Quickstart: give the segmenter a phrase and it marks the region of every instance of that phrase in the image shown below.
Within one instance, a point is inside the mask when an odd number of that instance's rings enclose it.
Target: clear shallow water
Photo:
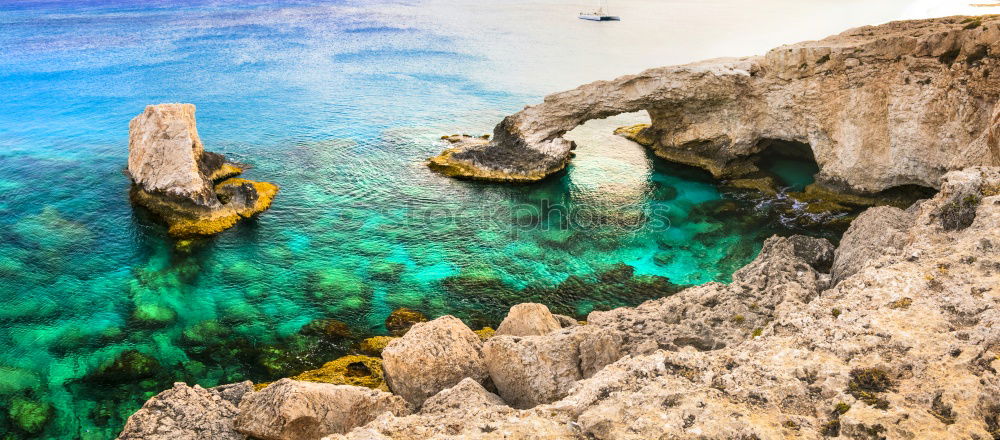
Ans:
[[[16,437],[111,438],[142,401],[177,380],[208,386],[245,379],[268,380],[316,366],[351,349],[352,338],[321,343],[299,330],[314,319],[333,318],[350,324],[355,337],[384,333],[383,320],[396,307],[412,307],[432,316],[454,313],[473,325],[496,325],[510,304],[529,300],[547,303],[558,312],[577,315],[669,294],[679,285],[728,280],[733,270],[753,258],[767,235],[803,232],[765,201],[721,189],[701,172],[656,161],[639,147],[609,134],[613,127],[642,121],[644,115],[626,115],[585,125],[569,135],[579,142],[578,156],[566,173],[536,185],[511,187],[452,181],[429,173],[421,162],[441,149],[438,136],[455,132],[485,133],[503,116],[553,91],[654,66],[717,56],[754,53],[781,43],[822,36],[850,26],[892,20],[905,3],[764,1],[745,11],[739,1],[620,2],[617,12],[626,22],[596,25],[573,18],[584,5],[567,2],[173,2],[17,2],[0,5],[0,280],[0,431]],[[270,212],[181,252],[156,223],[128,205],[126,195],[127,122],[147,104],[191,101],[198,106],[199,131],[208,149],[256,166],[246,177],[278,183],[283,188]],[[785,161],[773,170],[793,186],[809,181],[802,163]]]

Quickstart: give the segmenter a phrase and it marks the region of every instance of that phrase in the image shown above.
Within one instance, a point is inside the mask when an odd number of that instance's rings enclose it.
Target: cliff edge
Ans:
[[[495,181],[537,181],[566,167],[574,145],[561,136],[586,121],[641,110],[649,112],[652,124],[641,133],[654,153],[668,160],[701,167],[721,178],[737,178],[757,172],[750,158],[774,141],[807,143],[820,168],[817,183],[842,192],[874,193],[909,184],[937,188],[944,173],[976,165],[1000,165],[1000,150],[986,142],[991,133],[995,138],[1000,84],[996,79],[1000,49],[1000,17],[986,16],[907,21],[857,28],[829,38],[778,47],[761,56],[711,60],[686,65],[656,68],[608,81],[599,81],[545,97],[543,102],[506,117],[495,129],[492,140],[467,137],[451,139],[451,147],[429,161],[429,167],[448,176]]]

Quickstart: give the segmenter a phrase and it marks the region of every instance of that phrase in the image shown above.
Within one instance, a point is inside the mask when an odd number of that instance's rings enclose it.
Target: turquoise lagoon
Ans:
[[[670,294],[682,285],[729,280],[734,270],[754,258],[766,236],[804,233],[836,239],[837,231],[805,230],[780,200],[725,190],[700,171],[660,162],[637,146],[609,134],[614,127],[643,121],[644,115],[626,115],[586,124],[569,135],[581,145],[568,171],[536,185],[506,186],[454,181],[430,173],[421,162],[441,149],[438,137],[455,132],[486,133],[503,116],[551,92],[653,66],[724,55],[754,53],[784,42],[822,36],[849,26],[892,19],[907,2],[888,2],[859,12],[838,2],[761,1],[748,13],[737,1],[619,2],[624,23],[587,23],[574,19],[580,5],[563,1],[316,1],[248,2],[159,0],[136,6],[130,1],[21,1],[0,3],[0,335],[0,430],[9,438],[112,438],[142,401],[178,381],[211,385],[249,379],[260,382],[295,373],[351,351],[358,338],[385,333],[384,319],[396,307],[412,307],[432,317],[454,313],[473,326],[496,325],[510,305],[524,301],[544,302],[557,312],[582,318],[591,310],[632,304]],[[207,148],[254,166],[246,176],[279,184],[282,189],[270,211],[218,236],[179,247],[147,213],[129,207],[125,175],[128,121],[149,103],[190,101],[198,106],[198,128]],[[335,319],[350,324],[352,337],[320,340],[299,330],[316,319]],[[789,187],[806,184],[815,170],[808,162],[777,160],[773,170]]]

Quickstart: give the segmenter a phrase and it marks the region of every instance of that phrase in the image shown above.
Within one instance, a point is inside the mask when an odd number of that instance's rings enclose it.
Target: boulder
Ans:
[[[245,166],[227,162],[223,155],[205,151],[195,124],[195,106],[191,104],[161,104],[149,106],[129,123],[129,153],[127,173],[133,183],[130,195],[132,201],[147,208],[166,222],[170,235],[181,237],[215,234],[235,225],[239,219],[253,216],[267,209],[278,190],[277,186],[270,183],[233,178],[243,172]]]
[[[190,387],[183,383],[175,383],[173,388],[163,391],[146,402],[141,409],[129,417],[118,439],[123,440],[196,440],[209,438],[223,440],[243,440],[247,438],[235,430],[233,423],[239,411],[232,401],[222,396],[227,395],[234,399],[236,393],[216,392],[204,389],[199,386]]]
[[[495,335],[526,336],[543,335],[562,328],[560,322],[552,315],[546,305],[534,303],[522,303],[512,307],[509,312],[496,331]]]
[[[481,383],[487,378],[486,368],[481,350],[482,344],[481,339],[461,321],[453,316],[444,316],[428,322],[415,324],[403,337],[391,341],[382,352],[385,377],[390,389],[418,408],[428,398],[446,388],[452,387],[466,377]]]
[[[254,384],[250,380],[236,383],[221,385],[207,389],[211,392],[228,401],[238,407],[244,396],[253,391],[254,391]]]
[[[484,344],[483,350],[490,378],[504,401],[516,408],[530,408],[539,404],[552,402],[566,396],[575,382],[591,376],[599,369],[621,357],[622,338],[616,332],[609,329],[588,325],[569,328],[543,336],[495,336]]]
[[[443,413],[460,409],[477,408],[496,405],[507,405],[500,397],[488,391],[478,382],[470,378],[465,378],[456,385],[445,389],[426,400],[421,409],[421,414],[438,413]]]
[[[385,411],[402,417],[411,411],[405,401],[397,396],[384,392],[362,387],[309,382],[281,379],[260,391],[252,393],[244,398],[239,407],[239,414],[235,423],[236,430],[246,435],[263,440],[315,440],[327,435],[345,433],[356,427],[367,424]]]
[[[869,261],[879,258],[899,255],[906,243],[905,231],[915,222],[915,214],[894,207],[884,206],[868,209],[853,221],[841,240],[841,244],[836,251],[831,273],[834,284],[862,270]]]

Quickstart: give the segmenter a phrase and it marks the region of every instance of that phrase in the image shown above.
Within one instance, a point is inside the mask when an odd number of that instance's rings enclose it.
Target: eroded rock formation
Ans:
[[[449,137],[452,147],[430,161],[430,167],[448,176],[501,181],[534,181],[565,168],[573,145],[561,136],[583,122],[646,109],[651,118],[652,126],[637,133],[656,154],[669,160],[702,167],[718,177],[733,178],[755,174],[756,168],[748,158],[776,140],[809,144],[820,168],[818,183],[840,191],[872,193],[908,184],[937,188],[946,171],[977,165],[1000,165],[1000,149],[997,145],[1000,82],[995,79],[1000,51],[1000,17],[953,17],[856,28],[829,38],[779,47],[762,56],[733,59],[719,59],[679,66],[657,68],[609,81],[600,81],[545,97],[544,101],[505,118],[494,130],[493,139]]]
[[[144,112],[134,118],[129,124],[129,153],[127,173],[133,182],[131,198],[135,203],[145,206],[165,221],[171,235],[179,237],[214,234],[234,226],[240,219],[250,217],[267,209],[278,190],[275,184],[235,178],[244,171],[245,166],[228,162],[222,155],[205,151],[197,131],[195,119],[195,106],[191,104],[161,104],[147,106]]]

